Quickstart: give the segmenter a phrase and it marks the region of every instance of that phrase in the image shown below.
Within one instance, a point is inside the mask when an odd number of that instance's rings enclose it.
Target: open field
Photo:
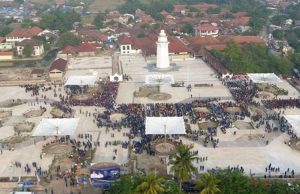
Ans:
[[[91,3],[88,8],[88,12],[97,12],[102,11],[102,12],[106,10],[111,10],[115,9],[120,5],[121,5],[127,1],[125,0],[93,0],[95,1]]]

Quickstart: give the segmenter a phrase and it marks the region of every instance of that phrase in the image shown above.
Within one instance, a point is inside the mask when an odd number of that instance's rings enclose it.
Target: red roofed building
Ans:
[[[96,46],[92,45],[94,44],[88,43],[81,43],[80,45],[76,47],[77,51],[77,56],[82,57],[87,56],[91,57],[89,56],[95,56],[96,52],[96,48],[97,50]]]
[[[5,38],[0,36],[0,43],[2,43],[5,39]]]
[[[67,61],[63,59],[59,58],[60,59],[56,59],[51,65],[49,71],[49,77],[53,79],[59,79],[63,78],[64,74],[66,73],[67,67]]]
[[[195,35],[198,36],[202,36],[202,37],[206,36],[210,36],[217,37],[219,32],[219,28],[218,27],[211,24],[203,24],[195,28]]]
[[[14,43],[19,42],[20,42],[26,39],[30,39],[35,36],[36,36],[43,31],[43,30],[38,27],[34,27],[30,29],[23,29],[15,30],[10,33],[6,36],[6,42]]]
[[[156,43],[158,35],[159,34],[153,33],[145,37],[141,38],[135,38],[124,35],[120,36],[117,41],[118,44],[120,49],[121,54],[128,54],[141,53],[145,56],[149,57],[152,56],[156,56],[156,48],[157,50]],[[173,36],[169,36],[168,38],[169,44],[169,52],[170,60],[174,60],[186,58],[190,58],[192,54],[192,50],[179,39],[177,37]]]
[[[0,51],[0,61],[3,60],[12,60],[13,58],[13,52],[9,51]]]

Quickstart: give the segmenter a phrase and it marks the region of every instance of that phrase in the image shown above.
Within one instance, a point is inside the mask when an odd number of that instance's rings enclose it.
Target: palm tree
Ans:
[[[202,179],[197,183],[197,187],[199,188],[203,188],[200,194],[215,194],[220,192],[220,189],[218,187],[218,183],[220,182],[216,177],[209,173],[206,173]]]
[[[136,191],[139,193],[146,194],[156,194],[163,193],[164,191],[164,187],[163,189],[162,182],[165,180],[162,178],[157,177],[151,172],[147,174],[147,175],[142,177],[142,182],[136,187]]]
[[[179,179],[180,183],[180,190],[182,181],[189,180],[192,173],[196,173],[198,172],[196,167],[194,166],[192,162],[198,158],[197,153],[193,153],[192,150],[193,146],[188,146],[183,144],[179,144],[176,149],[176,152],[171,156],[171,160],[169,161],[169,165],[171,165],[170,170],[170,171],[174,173],[177,178]]]

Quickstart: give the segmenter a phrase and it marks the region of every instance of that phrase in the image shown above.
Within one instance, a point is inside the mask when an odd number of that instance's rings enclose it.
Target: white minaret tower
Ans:
[[[160,69],[164,69],[169,68],[170,64],[169,59],[169,55],[168,46],[169,42],[168,42],[166,34],[164,30],[161,30],[161,31],[158,37],[158,41],[156,42],[157,46],[157,60],[156,67]]]

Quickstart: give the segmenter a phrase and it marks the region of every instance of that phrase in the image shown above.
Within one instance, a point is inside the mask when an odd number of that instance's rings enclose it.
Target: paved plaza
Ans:
[[[124,104],[174,103],[211,98],[221,98],[214,103],[227,100],[234,101],[229,90],[206,63],[199,59],[176,62],[169,71],[156,71],[141,55],[119,56],[120,71],[129,76],[129,80],[119,83],[115,107]],[[226,133],[222,133],[219,126],[217,132],[218,146],[214,148],[211,142],[204,146],[204,135],[200,136],[198,140],[193,140],[185,136],[179,138],[185,144],[193,144],[198,153],[199,157],[207,157],[207,161],[195,162],[195,167],[204,166],[204,172],[210,169],[243,166],[246,174],[260,176],[266,175],[265,167],[271,164],[283,170],[279,173],[271,175],[281,175],[287,168],[294,169],[298,176],[300,171],[300,152],[287,145],[290,138],[289,134],[278,131],[267,134],[264,126],[256,128],[246,126],[253,126],[252,120],[248,117],[243,118],[226,129]],[[133,133],[130,126],[116,127],[98,126],[94,115],[104,114],[107,110],[103,107],[93,106],[71,106],[75,117],[80,119],[77,129],[71,138],[83,141],[90,140],[95,149],[93,156],[92,163],[113,162],[123,166],[128,165],[129,161],[130,150],[121,144],[129,142],[139,142],[143,138],[138,135],[130,139],[128,134]],[[17,86],[10,86],[0,87],[1,92],[0,109],[3,116],[6,111],[12,114],[1,117],[0,134],[1,132],[0,142],[16,136],[15,127],[20,123],[26,122],[34,123],[34,130],[43,118],[52,118],[50,103],[61,101],[59,96],[63,97],[67,95],[63,86],[47,83],[44,87],[52,89],[40,91],[38,95],[33,95],[30,91],[26,93],[24,88]],[[49,153],[43,153],[42,149],[46,144],[54,141],[56,137],[49,137],[45,139],[41,137],[35,138],[31,137],[32,132],[28,132],[25,139],[20,143],[5,145],[2,148],[0,176],[5,177],[34,176],[34,171],[27,173],[23,170],[24,165],[35,162],[44,170],[48,170],[54,159],[54,155]],[[113,57],[95,57],[93,58],[81,58],[71,59],[69,69],[66,75],[90,75],[94,74],[100,77],[106,77],[112,73]],[[158,101],[144,97],[135,97],[133,93],[145,85],[145,76],[150,74],[165,74],[172,75],[176,82],[184,82],[186,87],[172,87],[168,84],[161,84],[160,91],[171,95],[170,99]],[[289,91],[289,95],[277,97],[286,99],[298,97],[299,92],[285,81],[278,84],[278,88],[283,88]],[[284,108],[286,109],[269,110],[268,114],[280,113],[300,115],[300,108]],[[40,116],[27,117],[23,115],[29,111],[38,110],[43,107],[47,110]],[[192,131],[200,130],[198,122],[190,125]],[[194,87],[196,83],[212,85],[208,87]],[[139,168],[150,169],[145,167],[146,163],[139,163]],[[22,168],[15,167],[15,162],[22,163]],[[188,84],[192,85],[191,92],[186,89]],[[161,160],[155,158],[155,165],[159,164]],[[88,134],[88,138],[77,137]],[[140,161],[151,161],[146,157]],[[121,115],[116,115],[116,119],[121,119]],[[184,115],[185,119],[189,121],[189,117]],[[139,156],[146,156],[145,152]],[[260,104],[260,99],[256,99]]]
[[[170,70],[159,71],[154,68],[154,64],[147,62],[143,56],[139,55],[131,55],[125,56],[121,55],[119,58],[119,62],[122,68],[124,74],[129,75],[131,79],[125,83],[121,83],[119,89],[119,94],[117,98],[118,103],[152,103],[156,102],[147,98],[140,97],[138,98],[133,95],[134,91],[138,91],[140,87],[145,86],[145,81],[146,75],[161,75],[165,74],[174,76],[175,82],[184,82],[185,87],[173,87],[169,84],[161,84],[160,91],[166,93],[171,94],[171,99],[160,101],[166,103],[173,103],[183,101],[190,98],[199,99],[216,98],[220,98],[228,100],[232,100],[232,97],[229,91],[217,77],[216,73],[204,62],[200,59],[192,59],[184,61],[180,61],[172,62]],[[195,84],[207,84],[212,86],[194,87]],[[193,87],[189,93],[186,87],[190,84]]]

